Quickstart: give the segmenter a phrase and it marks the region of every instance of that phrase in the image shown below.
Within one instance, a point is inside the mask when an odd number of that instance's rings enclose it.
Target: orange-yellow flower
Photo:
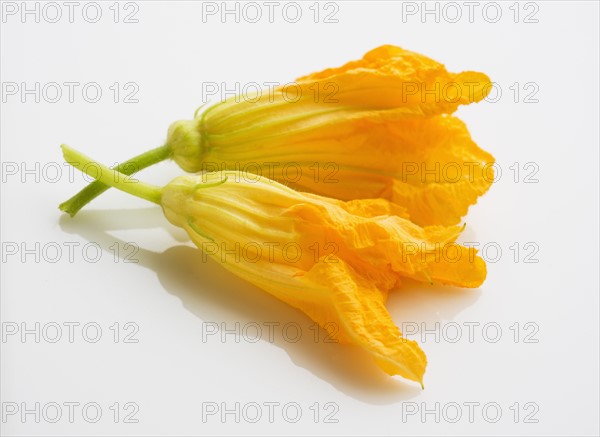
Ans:
[[[310,129],[322,129],[335,128],[336,123],[349,118],[411,118],[453,113],[460,105],[481,101],[491,90],[491,82],[485,74],[471,71],[456,73],[449,73],[443,65],[422,55],[392,45],[384,45],[368,52],[361,60],[350,62],[338,68],[331,68],[296,79],[295,87],[287,85],[278,88],[272,93],[258,93],[242,96],[234,96],[205,110],[201,115],[200,131],[205,142],[205,148],[211,146],[212,139],[226,138],[233,142],[236,138],[243,141],[249,136],[269,141],[273,136],[287,136]],[[179,163],[184,169],[193,171],[194,163],[183,160]],[[202,149],[196,156],[201,157]]]
[[[197,172],[212,168],[237,169],[258,173],[299,189],[343,199],[373,198],[382,197],[406,206],[412,219],[419,224],[457,224],[468,209],[489,187],[492,173],[486,166],[494,159],[475,145],[464,125],[456,118],[443,116],[454,112],[460,105],[481,101],[492,87],[486,74],[471,71],[456,73],[448,72],[442,64],[424,56],[395,46],[385,45],[368,52],[362,59],[299,78],[293,86],[278,87],[273,91],[233,97],[207,108],[192,120],[178,121],[171,125],[165,146],[122,164],[118,170],[130,173],[171,156],[187,172]],[[87,191],[64,203],[60,208],[72,214],[106,188],[97,182]],[[420,168],[439,168],[437,180],[423,180]],[[302,171],[297,181],[295,174],[281,173],[290,164]],[[463,174],[443,173],[449,164],[458,166]]]
[[[389,120],[362,118],[339,122],[334,129],[322,129],[299,133],[292,137],[271,138],[266,144],[261,138],[248,137],[245,141],[232,142],[225,138],[215,138],[203,154],[202,170],[236,169],[253,172],[281,182],[296,189],[344,200],[372,198],[383,198],[403,206],[413,222],[422,225],[442,224],[447,225],[457,224],[477,198],[486,192],[492,183],[494,158],[473,141],[464,123],[456,117],[443,115],[430,118],[397,119]]]
[[[334,323],[338,330],[332,335],[341,342],[358,345],[371,355],[379,366],[388,373],[422,383],[427,358],[415,342],[403,339],[399,330],[394,324],[384,305],[388,291],[397,286],[403,277],[464,287],[478,287],[486,276],[485,264],[473,248],[467,248],[454,243],[462,228],[441,226],[419,227],[405,218],[403,209],[384,200],[358,200],[347,202],[299,192],[260,176],[243,172],[229,171],[179,177],[161,189],[141,183],[128,183],[123,174],[94,163],[91,176],[129,193],[161,204],[166,217],[172,223],[185,229],[196,245],[234,273],[302,311],[322,326]],[[65,160],[83,171],[92,168],[90,159],[63,145]]]

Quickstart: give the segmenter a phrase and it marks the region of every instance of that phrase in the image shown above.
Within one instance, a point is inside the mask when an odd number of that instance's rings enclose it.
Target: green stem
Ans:
[[[66,145],[61,145],[64,158],[69,164],[106,185],[112,187],[116,188],[134,196],[159,204],[161,199],[161,188],[150,184],[140,182],[121,172],[116,169],[111,169],[99,163]]]
[[[164,145],[136,156],[116,166],[114,169],[123,174],[128,176],[167,159],[171,156],[172,152],[169,145]],[[87,186],[72,197],[59,205],[59,209],[67,213],[72,217],[84,206],[105,191],[111,187],[98,179]]]

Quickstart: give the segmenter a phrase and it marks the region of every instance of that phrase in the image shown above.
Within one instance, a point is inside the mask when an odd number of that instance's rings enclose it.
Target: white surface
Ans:
[[[410,16],[403,23],[401,2],[339,2],[338,24],[313,23],[309,2],[302,5],[303,19],[292,25],[276,14],[274,23],[222,23],[213,17],[203,24],[200,3],[138,2],[137,23],[114,23],[110,3],[102,3],[103,17],[96,25],[86,22],[76,8],[73,24],[66,17],[54,24],[6,15],[1,30],[1,79],[3,83],[98,82],[104,92],[100,103],[87,103],[76,93],[74,102],[20,101],[20,95],[3,95],[1,120],[2,198],[2,242],[44,247],[39,262],[3,252],[1,310],[3,332],[23,323],[47,328],[38,344],[32,336],[9,335],[1,344],[1,397],[5,414],[12,405],[33,409],[37,401],[46,417],[7,415],[1,425],[2,435],[272,435],[277,434],[366,435],[598,435],[598,2],[537,2],[539,23],[522,23],[533,7],[520,4],[519,24],[513,22],[512,2],[500,4],[504,15],[496,24],[488,23],[476,8],[472,24],[462,2],[463,20],[453,24]],[[189,117],[202,102],[202,82],[289,82],[299,75],[344,63],[383,43],[396,44],[444,62],[450,71],[477,70],[485,72],[502,87],[502,99],[459,109],[477,142],[496,157],[504,175],[469,213],[463,241],[495,242],[504,250],[500,261],[488,264],[489,277],[479,291],[459,291],[411,285],[392,294],[388,307],[398,325],[425,322],[430,330],[439,322],[440,339],[415,336],[429,357],[424,390],[400,379],[388,378],[357,350],[314,340],[309,319],[209,262],[155,208],[112,189],[73,220],[61,215],[56,206],[85,184],[79,173],[70,178],[57,146],[64,142],[110,164],[162,143],[171,121]],[[254,322],[263,327],[261,340],[203,337],[208,322],[232,328]],[[202,408],[212,402],[234,408],[237,401],[249,420],[255,415],[251,402],[261,404],[263,416],[256,424],[232,415],[202,417]],[[113,103],[110,85],[136,82],[138,103]],[[141,179],[164,184],[181,171],[171,162],[142,173]],[[514,103],[513,82],[538,84],[537,103]],[[536,183],[514,182],[511,164],[537,163]],[[126,242],[138,243],[137,264],[115,259],[114,251]],[[8,163],[40,164],[39,176],[6,173]],[[296,344],[285,340],[281,329],[288,321],[300,324],[303,336]],[[84,340],[80,326],[97,322],[104,336],[95,344]],[[95,401],[103,410],[98,423],[87,423],[80,406]],[[286,422],[281,406],[294,402],[300,406],[303,415],[297,423]],[[537,263],[523,263],[526,242],[538,244]],[[97,263],[87,262],[81,247],[89,243],[89,258],[98,244],[103,250]],[[127,401],[137,405],[136,423],[124,423]],[[481,331],[486,322],[503,329],[500,340],[492,344],[493,330]],[[55,322],[63,327],[63,339],[50,344]],[[63,417],[51,424],[53,402],[61,405]],[[67,339],[67,322],[79,322],[72,343]],[[270,424],[266,402],[280,403]],[[510,246],[518,241],[521,261],[515,264]],[[79,402],[70,424],[66,402]],[[265,323],[279,323],[270,342]],[[137,343],[123,342],[135,325]],[[57,262],[51,264],[56,244],[64,250]],[[117,402],[121,413],[116,423],[110,406]],[[462,329],[463,339],[452,344],[456,326]],[[119,322],[120,340],[115,342],[113,323]],[[66,244],[78,244],[70,261]],[[313,406],[316,402],[321,415],[315,424]],[[458,403],[463,416],[452,424]],[[493,424],[496,403],[503,415]],[[471,342],[467,324],[476,322]],[[475,403],[472,424],[467,403]],[[328,411],[338,423],[324,423]],[[441,412],[421,417],[424,408]],[[52,184],[57,164],[63,172]],[[521,337],[515,342],[515,322]]]

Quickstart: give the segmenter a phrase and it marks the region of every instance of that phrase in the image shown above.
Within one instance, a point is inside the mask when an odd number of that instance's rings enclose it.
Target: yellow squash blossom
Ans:
[[[209,107],[193,119],[175,122],[169,129],[166,145],[136,157],[116,167],[119,171],[130,174],[164,159],[173,158],[184,171],[199,172],[217,164],[221,169],[238,169],[261,174],[297,188],[342,199],[372,198],[383,197],[406,206],[413,220],[420,224],[457,224],[468,209],[489,186],[492,177],[484,177],[484,167],[494,159],[475,145],[464,125],[456,118],[442,116],[453,113],[460,105],[481,101],[492,87],[486,74],[475,72],[450,73],[442,64],[422,55],[387,44],[370,51],[360,60],[299,78],[294,84],[278,87],[273,91],[233,97]],[[95,181],[80,193],[61,205],[61,209],[73,215],[84,205],[108,187]],[[439,169],[437,180],[422,180],[420,170],[415,174],[414,166]],[[293,174],[281,172],[290,165],[301,169],[298,181]],[[443,173],[448,165],[458,165],[463,174]],[[334,177],[324,180],[332,171],[337,173]]]
[[[286,136],[309,129],[322,129],[335,128],[335,124],[344,119],[369,117],[382,118],[411,118],[453,113],[460,105],[481,101],[491,91],[491,82],[485,74],[476,72],[449,73],[443,65],[427,57],[395,46],[385,45],[368,52],[361,60],[351,62],[339,68],[332,68],[297,79],[295,86],[287,85],[275,89],[273,93],[258,93],[242,96],[234,96],[205,110],[200,117],[201,122],[198,127],[205,141],[204,147],[210,147],[212,138],[226,137],[232,141],[236,138],[243,141],[249,136],[269,141],[273,137]],[[197,171],[197,162],[183,160],[179,163],[186,171]],[[203,150],[199,150],[196,156],[200,157]]]
[[[477,256],[475,249],[461,246],[454,242],[462,228],[440,226],[420,227],[407,220],[402,209],[383,200],[358,200],[346,202],[298,192],[278,183],[254,174],[232,171],[209,173],[193,176],[178,177],[161,189],[146,184],[126,182],[124,175],[101,165],[63,145],[65,160],[83,171],[92,167],[91,176],[129,193],[160,204],[168,221],[186,230],[197,246],[232,272],[304,312],[322,327],[334,323],[338,329],[334,336],[339,342],[358,345],[371,355],[384,372],[422,383],[427,360],[416,342],[404,339],[385,308],[388,291],[398,285],[403,277],[463,287],[477,287],[484,281],[486,273],[485,262]]]
[[[371,198],[384,198],[405,207],[412,221],[421,225],[450,225],[458,223],[480,196],[488,190],[493,180],[493,157],[478,147],[471,137],[465,124],[456,117],[443,115],[430,118],[380,120],[366,119],[353,119],[338,123],[335,129],[327,130],[321,129],[296,134],[293,138],[272,138],[266,146],[261,138],[248,137],[245,141],[231,141],[227,138],[215,138],[203,154],[202,171],[233,169],[257,173],[297,189],[343,200]],[[174,134],[176,150],[187,150],[186,141],[195,141],[186,124],[180,124]]]

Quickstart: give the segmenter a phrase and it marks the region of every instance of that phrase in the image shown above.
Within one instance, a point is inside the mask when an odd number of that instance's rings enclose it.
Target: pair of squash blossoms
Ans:
[[[481,101],[492,87],[488,76],[477,72],[449,73],[443,65],[417,53],[386,44],[367,53],[362,59],[296,79],[292,98],[287,87],[276,88],[273,93],[233,97],[197,112],[193,119],[172,123],[165,144],[110,169],[63,144],[65,161],[98,179],[59,207],[73,216],[81,207],[111,186],[161,205],[167,219],[187,232],[193,242],[227,269],[301,311],[323,327],[335,324],[335,340],[362,347],[388,375],[398,375],[421,384],[427,363],[425,355],[416,342],[404,338],[384,306],[390,290],[400,287],[403,278],[460,287],[480,287],[486,276],[486,264],[473,249],[455,243],[464,226],[459,225],[468,208],[491,187],[494,158],[474,143],[464,123],[452,115],[460,105]],[[127,176],[165,159],[172,159],[189,174],[175,179],[162,188],[141,182],[131,183]],[[329,93],[314,93],[328,88]]]

